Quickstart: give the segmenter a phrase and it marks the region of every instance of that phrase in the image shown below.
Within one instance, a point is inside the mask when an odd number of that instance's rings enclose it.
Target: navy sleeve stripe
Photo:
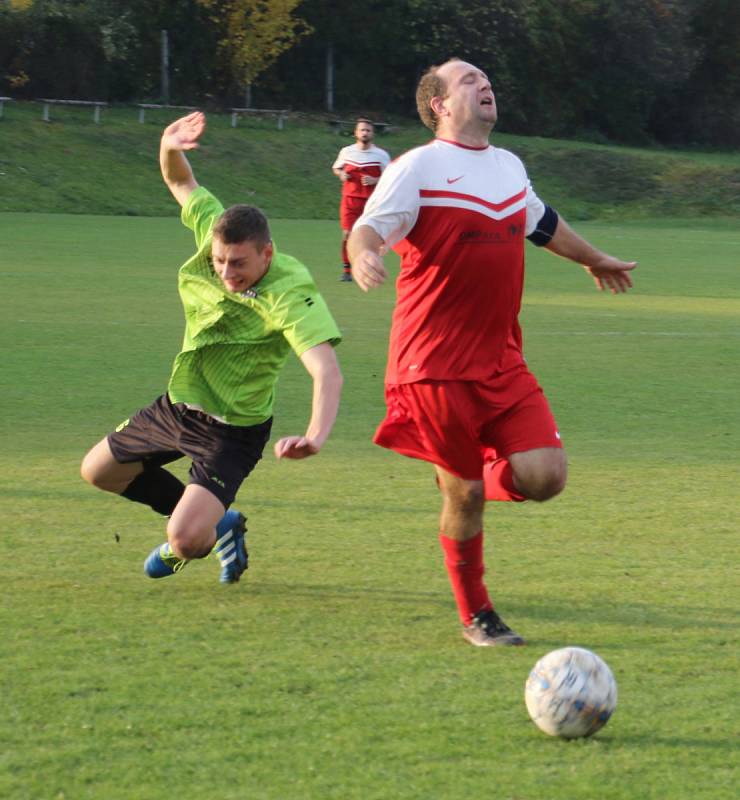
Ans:
[[[535,229],[527,238],[534,244],[540,247],[548,244],[551,240],[557,228],[559,218],[557,212],[546,204],[544,213],[539,221]]]

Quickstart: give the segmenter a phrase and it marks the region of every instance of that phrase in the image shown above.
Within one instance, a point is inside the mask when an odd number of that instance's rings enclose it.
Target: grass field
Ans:
[[[577,267],[530,248],[524,321],[527,358],[552,401],[570,457],[570,488],[550,504],[492,505],[486,513],[488,581],[503,616],[531,642],[525,649],[503,652],[472,648],[462,641],[436,538],[438,497],[429,466],[375,448],[369,438],[382,413],[382,380],[392,286],[370,295],[336,281],[336,223],[282,219],[273,225],[279,247],[307,261],[346,335],[339,351],[347,383],[334,437],[313,461],[279,464],[269,454],[243,487],[236,504],[249,515],[251,567],[241,585],[221,587],[216,562],[198,562],[173,579],[149,582],[141,572],[143,558],[163,537],[164,523],[147,509],[95,491],[81,482],[77,469],[84,450],[163,389],[183,331],[174,271],[190,249],[189,236],[174,219],[0,214],[3,368],[2,513],[0,796],[20,800],[188,798],[278,800],[501,800],[719,799],[736,797],[738,626],[737,554],[740,304],[737,228],[652,221],[618,225],[583,223],[578,229],[598,245],[641,263],[632,294],[616,298],[598,294]],[[566,742],[543,736],[527,718],[522,689],[530,667],[545,651],[570,644],[592,648],[609,662],[619,683],[620,703],[609,725],[592,740]],[[294,359],[280,381],[274,437],[304,430],[310,382]]]

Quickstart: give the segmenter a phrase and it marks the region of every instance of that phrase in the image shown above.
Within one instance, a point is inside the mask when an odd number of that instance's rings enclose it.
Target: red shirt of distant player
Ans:
[[[397,301],[393,316],[386,376],[386,384],[412,383],[424,380],[488,381],[498,371],[522,362],[520,329],[518,321],[524,277],[524,238],[534,231],[546,208],[532,188],[522,162],[510,152],[491,146],[472,148],[439,139],[403,154],[388,167],[356,225],[370,225],[401,257],[401,269],[397,282]]]
[[[373,193],[375,185],[363,185],[361,179],[366,176],[378,179],[390,162],[390,156],[386,151],[372,144],[366,149],[361,148],[356,144],[352,144],[341,149],[331,169],[341,169],[349,176],[342,186],[342,199],[349,198],[361,198],[365,200]]]

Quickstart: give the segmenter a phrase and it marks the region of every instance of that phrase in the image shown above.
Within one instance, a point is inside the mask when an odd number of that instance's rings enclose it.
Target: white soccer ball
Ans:
[[[546,734],[570,739],[589,736],[603,727],[614,712],[617,701],[617,684],[609,667],[599,656],[589,650],[578,647],[566,647],[548,653],[537,662],[531,671],[525,685],[525,701],[530,716],[537,726]]]

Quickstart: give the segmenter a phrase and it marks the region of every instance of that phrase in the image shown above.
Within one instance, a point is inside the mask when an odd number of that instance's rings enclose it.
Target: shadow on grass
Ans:
[[[610,739],[614,745],[630,745],[652,749],[658,747],[697,748],[719,750],[734,754],[736,749],[733,743],[725,737],[711,738],[702,738],[674,736],[664,736],[656,735],[653,731],[631,734],[620,731],[617,735],[604,737],[599,733],[599,739],[608,743]]]
[[[423,607],[431,603],[440,607],[448,607],[452,602],[452,598],[438,592],[407,591],[388,588],[348,586],[270,582],[261,581],[250,585],[249,589],[251,593],[270,597],[280,593],[288,593],[293,596],[320,599],[350,599],[355,600],[373,596],[397,603]]]
[[[511,613],[544,621],[550,620],[559,624],[565,621],[597,622],[606,625],[617,625],[629,628],[638,627],[647,629],[662,628],[676,631],[709,628],[734,632],[740,630],[740,621],[730,621],[730,608],[716,608],[704,606],[683,606],[673,605],[668,608],[648,603],[625,603],[619,604],[605,600],[596,604],[592,598],[584,598],[583,602],[566,605],[551,601],[523,603],[513,600],[506,604]]]
[[[504,599],[496,603],[502,615],[537,620],[541,622],[554,621],[560,626],[565,622],[571,622],[629,627],[639,626],[648,629],[660,628],[675,631],[683,629],[695,630],[699,627],[735,631],[740,629],[740,623],[715,619],[718,615],[729,614],[728,609],[672,606],[670,612],[654,605],[632,603],[620,606],[607,602],[597,605],[590,600],[581,604],[560,605],[549,599],[545,602],[522,604],[515,599]],[[385,587],[355,586],[261,581],[250,585],[249,591],[254,594],[271,596],[284,591],[296,596],[326,599],[356,599],[375,597],[402,604],[412,604],[422,608],[430,603],[440,607],[448,607],[453,603],[450,595],[436,591],[414,591]]]

